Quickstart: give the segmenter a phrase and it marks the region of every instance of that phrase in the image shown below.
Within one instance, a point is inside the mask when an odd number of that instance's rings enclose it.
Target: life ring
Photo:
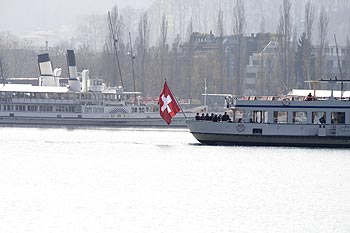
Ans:
[[[285,98],[282,100],[282,104],[285,106],[287,106],[291,104],[291,100],[289,98]]]
[[[245,129],[246,128],[244,124],[238,124],[236,127],[237,131],[239,132],[243,132]]]

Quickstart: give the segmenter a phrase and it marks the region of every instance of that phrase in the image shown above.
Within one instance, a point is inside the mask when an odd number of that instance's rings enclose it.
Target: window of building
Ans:
[[[248,78],[256,78],[256,73],[247,73],[246,76]]]

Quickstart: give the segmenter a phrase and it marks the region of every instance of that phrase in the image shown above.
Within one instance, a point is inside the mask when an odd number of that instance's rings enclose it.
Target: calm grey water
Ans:
[[[159,232],[171,233],[188,232],[194,233],[235,232],[277,233],[285,232],[350,233],[350,150],[338,150],[290,148],[200,146],[187,130],[117,129],[62,129],[0,128],[0,232],[12,233],[67,232],[81,233],[98,232],[154,233]]]

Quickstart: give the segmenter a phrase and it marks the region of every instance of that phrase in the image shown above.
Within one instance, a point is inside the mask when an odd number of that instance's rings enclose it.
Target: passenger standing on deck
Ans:
[[[228,115],[226,111],[222,117],[222,121],[229,121],[230,120]]]
[[[214,114],[212,112],[210,116],[210,121],[212,121],[214,117]]]
[[[306,98],[305,100],[308,101],[313,101],[314,98],[311,93],[309,93]]]

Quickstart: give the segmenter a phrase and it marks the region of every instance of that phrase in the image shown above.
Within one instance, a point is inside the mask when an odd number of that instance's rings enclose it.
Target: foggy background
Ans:
[[[49,0],[33,0],[29,1],[17,0],[0,0],[0,32],[8,31],[25,39],[31,40],[34,44],[41,45],[48,39],[52,45],[68,38],[77,37],[82,23],[92,16],[106,19],[107,12],[116,5],[119,9],[125,25],[124,31],[130,31],[134,37],[137,33],[137,23],[142,12],[148,12],[151,27],[150,39],[154,44],[158,39],[160,20],[163,14],[167,16],[169,26],[168,31],[168,38],[171,42],[179,34],[182,40],[188,39],[186,33],[189,21],[193,21],[193,31],[204,33],[215,32],[217,21],[217,12],[222,9],[224,17],[224,28],[225,34],[232,34],[232,10],[235,0],[131,0],[127,1],[117,0]],[[261,32],[276,32],[282,0],[245,0],[246,21],[245,34]],[[311,0],[316,15],[320,13],[321,5],[325,7],[329,17],[328,36],[329,40],[333,43],[333,34],[337,35],[339,43],[346,44],[346,35],[350,30],[349,22],[350,8],[350,0]],[[291,12],[292,22],[299,36],[304,30],[304,7],[307,0],[293,0]],[[315,23],[313,37],[314,43],[318,43],[316,21]],[[123,33],[126,35],[124,39],[128,39],[127,33]],[[102,23],[106,25],[105,19]]]
[[[90,14],[106,14],[116,3],[120,8],[129,7],[137,9],[143,9],[149,7],[153,0],[130,0],[126,1],[122,0],[60,0],[29,0],[31,1],[23,0],[0,0],[0,31],[10,31],[17,34],[17,33],[21,34],[28,33],[32,31],[43,30],[49,30],[56,31],[65,28],[73,27],[77,22],[79,16]]]
[[[67,49],[74,49],[76,53],[78,70],[89,69],[91,77],[99,77],[112,86],[123,84],[126,90],[142,91],[147,96],[158,96],[165,77],[177,95],[199,104],[206,83],[209,93],[227,93],[255,95],[276,95],[287,92],[293,88],[309,88],[304,81],[338,77],[350,80],[350,0],[152,0],[140,1],[90,0],[80,1],[56,0],[8,1],[0,0],[0,61],[2,65],[1,79],[38,77],[37,54],[49,53],[54,67],[66,67],[65,53]],[[113,45],[113,39],[107,14],[111,10],[113,33],[118,38],[116,50]],[[338,38],[339,53],[335,44],[334,35]],[[67,77],[67,72],[64,68],[63,77]],[[116,52],[121,63],[116,62]],[[237,22],[242,22],[241,26],[237,28]],[[242,7],[241,16],[237,15]]]

